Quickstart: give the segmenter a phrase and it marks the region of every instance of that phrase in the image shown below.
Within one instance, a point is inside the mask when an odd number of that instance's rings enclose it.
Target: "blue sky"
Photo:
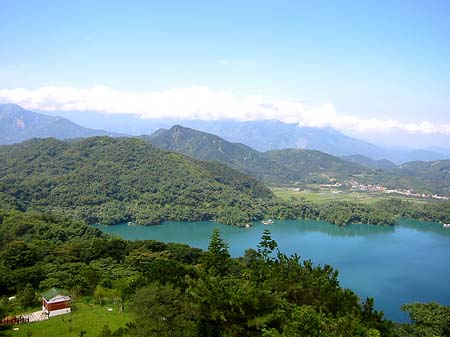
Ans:
[[[310,111],[300,122],[315,114],[333,117],[324,110],[332,106],[335,116],[353,117],[346,124],[374,119],[381,121],[392,120],[401,124],[414,124],[406,132],[414,132],[424,121],[433,124],[428,133],[450,133],[450,90],[450,1],[225,1],[220,3],[213,1],[40,1],[2,0],[0,15],[0,98],[15,100],[31,108],[62,109],[68,106],[61,103],[87,93],[75,93],[67,90],[89,90],[99,86],[110,89],[114,93],[173,93],[174,89],[186,89],[182,95],[177,92],[162,102],[156,101],[156,106],[162,106],[167,101],[182,100],[194,90],[194,97],[200,101],[204,92],[209,100],[225,100],[223,105],[238,109],[229,116],[224,112],[212,114],[213,118],[232,117],[246,109],[254,109],[249,118],[261,113],[261,118],[273,117],[277,110],[286,121],[295,120],[295,110],[307,107]],[[193,108],[182,117],[191,116],[193,112],[217,109],[208,102],[199,108],[188,102]],[[109,113],[119,112],[97,101],[87,106]],[[146,116],[161,115],[176,108],[160,107],[158,111],[143,111]],[[44,88],[67,88],[66,91],[45,91],[46,98],[38,97],[35,91]],[[262,105],[277,107],[269,113],[253,106],[249,101]],[[302,102],[301,106],[289,105],[287,118],[281,110],[290,102]],[[351,126],[329,125],[352,133]],[[155,102],[153,98],[141,100],[149,104]],[[205,118],[204,112],[192,116]],[[311,122],[321,126],[322,120]],[[368,131],[362,127],[354,132]],[[16,93],[21,87],[27,92]],[[131,109],[140,110],[140,106],[136,105]]]

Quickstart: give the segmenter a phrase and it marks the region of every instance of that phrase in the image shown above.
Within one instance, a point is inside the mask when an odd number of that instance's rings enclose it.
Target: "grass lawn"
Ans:
[[[396,199],[407,200],[417,202],[426,202],[428,201],[415,198],[408,197],[397,195],[389,195],[382,192],[347,191],[313,186],[312,190],[307,188],[298,191],[293,188],[272,188],[273,193],[278,197],[284,200],[288,200],[292,197],[306,201],[317,202],[342,201],[347,201],[367,203],[373,203],[381,200],[390,199]]]
[[[100,307],[100,306],[81,303],[75,303],[73,306],[73,312],[69,314],[53,317],[45,321],[31,323],[14,326],[20,329],[16,331],[12,330],[0,331],[0,336],[35,337],[52,337],[79,336],[82,330],[86,331],[85,337],[98,337],[104,325],[107,324],[113,332],[120,327],[124,327],[127,322],[134,320],[134,317],[131,312],[119,313],[119,309],[115,307],[109,306]],[[72,332],[69,332],[69,327],[67,321],[72,318]],[[113,308],[113,311],[108,311],[108,308]]]

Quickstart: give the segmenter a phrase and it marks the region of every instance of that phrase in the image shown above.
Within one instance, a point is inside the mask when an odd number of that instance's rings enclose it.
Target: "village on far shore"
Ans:
[[[353,191],[370,192],[374,192],[399,195],[407,197],[427,199],[442,200],[450,200],[450,197],[438,195],[437,194],[421,193],[417,192],[413,189],[388,188],[382,185],[374,184],[364,184],[357,181],[353,179],[345,181],[339,182],[334,178],[330,178],[330,184],[318,184],[317,186],[321,188],[338,189],[344,189]],[[294,188],[293,191],[298,192],[302,190],[301,188]]]

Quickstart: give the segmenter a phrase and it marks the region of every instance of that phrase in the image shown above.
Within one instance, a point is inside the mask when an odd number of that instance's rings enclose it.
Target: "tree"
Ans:
[[[362,313],[361,317],[363,322],[368,326],[375,329],[380,332],[381,332],[383,336],[388,336],[390,335],[389,331],[392,330],[391,322],[384,319],[384,312],[375,310],[374,299],[368,297],[362,304]]]
[[[104,325],[98,337],[112,337],[112,332],[108,325]]]
[[[125,308],[124,305],[125,301],[134,291],[134,285],[136,281],[136,279],[131,277],[126,278],[124,277],[119,279],[114,282],[114,288],[117,292],[120,298],[120,312],[123,312]]]
[[[402,306],[401,310],[408,312],[412,323],[410,326],[405,324],[400,327],[398,332],[398,336],[410,336],[433,337],[437,336],[446,337],[450,337],[450,306],[445,306],[433,302],[429,303],[418,303],[406,304]]]
[[[97,302],[101,305],[103,305],[105,300],[106,299],[108,294],[107,293],[106,289],[98,285],[95,289],[93,295]]]
[[[281,327],[282,333],[280,333],[275,329],[265,329],[263,337],[301,337],[305,336],[312,337],[330,337],[332,336],[326,332],[326,318],[324,314],[316,312],[312,307],[305,306],[301,306],[295,308],[291,315],[291,319]]]
[[[357,318],[350,315],[339,317],[333,317],[317,310],[310,306],[303,305],[294,307],[288,320],[278,329],[263,329],[263,337],[329,337],[342,336],[365,337],[380,337],[380,333],[378,330],[364,326]]]
[[[5,265],[11,269],[17,269],[23,267],[32,266],[38,259],[34,253],[31,248],[26,242],[22,241],[13,241],[8,243],[0,255],[1,259],[3,260]]]
[[[270,230],[266,229],[265,229],[261,238],[261,240],[257,247],[258,247],[258,252],[264,259],[265,260],[270,260],[270,256],[273,252],[278,246],[277,242],[271,238],[271,234]]]
[[[149,337],[153,336],[164,337],[182,337],[195,336],[195,323],[191,318],[191,314],[187,304],[185,295],[178,289],[169,284],[167,285],[162,285],[158,283],[154,283],[146,287],[139,289],[136,293],[134,304],[134,308],[137,315],[136,324],[134,330],[136,336]]]
[[[193,314],[198,325],[198,337],[233,336],[260,336],[260,332],[263,327],[277,325],[284,315],[284,308],[287,304],[280,295],[271,291],[268,284],[256,284],[232,275],[228,275],[223,277],[206,275],[203,278],[188,280],[190,286],[187,291],[191,305]]]
[[[20,294],[18,299],[20,304],[22,308],[27,308],[35,306],[37,303],[35,291],[32,285],[28,283],[25,288]]]
[[[204,261],[205,269],[212,275],[226,275],[229,271],[231,259],[228,249],[228,244],[221,238],[219,230],[216,227],[213,231],[209,245],[208,250],[205,254]]]

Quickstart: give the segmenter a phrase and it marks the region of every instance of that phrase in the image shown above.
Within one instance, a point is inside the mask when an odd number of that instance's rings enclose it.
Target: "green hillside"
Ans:
[[[169,130],[161,129],[145,139],[149,141],[156,146],[165,149],[178,152],[200,160],[217,161],[223,163],[252,176],[270,185],[277,185],[290,184],[298,182],[304,183],[329,182],[329,178],[343,178],[348,179],[357,174],[371,174],[372,170],[361,166],[318,151],[294,149],[277,150],[261,153],[249,147],[239,143],[231,143],[215,135],[180,126],[174,126]]]
[[[392,161],[385,159],[376,160],[362,155],[351,155],[349,156],[342,156],[341,158],[347,161],[353,162],[365,167],[378,170],[391,170],[397,168],[397,165],[392,162]]]
[[[355,163],[351,163],[331,155],[317,151],[312,150],[294,149],[287,149],[283,150],[274,150],[264,153],[267,158],[277,162],[290,170],[296,172],[303,177],[303,181],[311,183],[320,182],[328,182],[329,178],[340,179],[348,179],[355,175],[368,174],[373,174],[372,170],[363,167]]]
[[[378,184],[389,188],[406,189],[413,189],[422,193],[434,193],[442,195],[450,195],[450,178],[448,172],[449,161],[423,162],[413,162],[397,166],[388,160],[375,160],[362,156],[353,156],[340,158],[319,151],[300,149],[294,149],[274,150],[262,153],[242,144],[229,142],[215,135],[176,125],[169,130],[161,129],[150,136],[141,137],[146,141],[158,147],[183,154],[201,160],[220,162],[262,181],[271,186],[291,186],[295,184],[319,184],[328,183],[334,179],[341,182],[351,180],[366,184]]]
[[[52,139],[32,140],[19,144],[0,147],[0,202],[2,206],[22,210],[52,210],[60,213],[73,215],[92,223],[112,224],[127,221],[131,221],[141,224],[150,224],[159,223],[164,220],[192,220],[217,219],[227,223],[231,222],[228,215],[235,209],[252,211],[252,207],[258,199],[273,197],[269,189],[256,180],[223,165],[215,163],[204,163],[181,155],[160,150],[139,139],[96,137],[70,143]]]
[[[168,130],[161,129],[145,139],[158,147],[183,154],[200,160],[211,161],[216,161],[227,165],[267,183],[272,184],[287,183],[298,178],[294,172],[291,172],[281,165],[269,159],[259,152],[243,144],[229,142],[215,135],[177,125]]]
[[[390,175],[385,175],[385,180],[397,178],[398,181],[412,182],[420,188],[439,194],[450,195],[450,160],[437,160],[439,161],[425,162],[421,161],[409,162],[401,165],[395,170],[389,171]]]

